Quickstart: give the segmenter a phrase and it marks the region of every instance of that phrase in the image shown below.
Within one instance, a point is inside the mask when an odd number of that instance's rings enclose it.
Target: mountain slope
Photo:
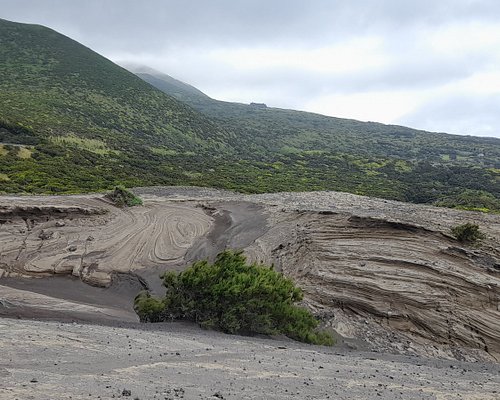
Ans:
[[[258,137],[266,140],[267,147],[270,139],[274,150],[279,151],[287,144],[294,151],[305,150],[334,149],[344,151],[353,151],[373,156],[398,156],[422,160],[443,161],[442,155],[453,154],[467,158],[467,163],[500,167],[500,139],[446,134],[418,130],[407,127],[332,117],[301,111],[273,108],[254,103],[248,104],[226,102],[213,99],[197,89],[162,73],[149,68],[131,67],[131,71],[144,80],[168,94],[186,103],[207,115],[224,120],[229,123],[238,123],[241,129],[245,126],[244,122],[251,122]],[[273,125],[281,124],[278,131]],[[313,132],[320,135],[321,143]]]
[[[181,183],[182,170],[176,171],[179,165],[191,163],[194,155],[202,157],[207,153],[232,152],[226,142],[228,134],[207,118],[191,108],[158,90],[124,69],[78,43],[52,30],[41,26],[21,24],[0,20],[0,141],[9,144],[35,144],[24,153],[32,152],[32,157],[16,158],[17,147],[2,145],[2,161],[3,185],[8,190],[48,191],[74,189],[102,189],[102,184],[92,184],[93,177],[101,175],[96,166],[110,173],[104,186],[108,186],[116,181],[139,184],[159,182]],[[68,179],[54,179],[53,172],[70,164],[89,178],[88,185]],[[119,174],[123,170],[122,178],[116,179],[111,175]],[[170,154],[174,159],[164,159],[163,154]],[[44,184],[51,179],[54,184]],[[63,175],[70,173],[66,168]],[[90,174],[88,168],[95,169]]]
[[[500,140],[421,132],[407,128],[328,117],[310,113],[215,101],[191,86],[148,70],[147,77],[158,89],[82,45],[48,28],[0,20],[0,192],[67,193],[107,189],[119,183],[127,186],[166,185],[189,185],[218,187],[248,192],[335,190],[399,200],[430,203],[484,210],[500,210]]]
[[[256,104],[246,105],[215,100],[185,84],[166,75],[150,69],[146,72],[136,69],[130,69],[144,80],[207,115],[234,132],[240,144],[239,148],[244,158],[267,162],[271,167],[289,171],[290,179],[298,178],[307,180],[308,189],[337,189],[356,193],[416,202],[432,202],[442,205],[476,209],[500,209],[500,139],[453,135],[421,131],[405,127],[337,118],[299,111],[271,108]]]
[[[179,100],[189,104],[195,109],[202,108],[205,104],[205,108],[209,108],[216,101],[211,98],[198,89],[193,86],[178,80],[166,74],[161,73],[151,68],[138,65],[129,65],[125,64],[124,67],[132,72],[148,83],[162,91]]]

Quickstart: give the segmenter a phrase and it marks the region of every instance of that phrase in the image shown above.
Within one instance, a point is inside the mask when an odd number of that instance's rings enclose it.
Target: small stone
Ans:
[[[73,245],[69,247],[68,250],[68,251],[73,252],[77,250],[77,246]]]
[[[43,230],[42,229],[38,236],[41,240],[48,240],[52,238],[53,236],[53,232],[47,232]]]
[[[66,225],[64,221],[56,221],[55,226],[58,227],[64,227]]]
[[[123,389],[122,394],[122,396],[127,397],[131,396],[131,391],[127,389]]]
[[[32,383],[38,383],[38,380],[35,378],[33,378],[29,381]]]

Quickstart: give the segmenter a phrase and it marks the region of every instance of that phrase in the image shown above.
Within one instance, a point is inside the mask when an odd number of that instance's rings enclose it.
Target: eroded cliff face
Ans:
[[[304,291],[306,304],[350,346],[451,358],[500,360],[500,216],[466,212],[371,199],[340,193],[279,194],[247,196],[204,190],[170,188],[164,192],[159,189],[143,190],[144,206],[121,210],[95,196],[1,198],[0,203],[0,277],[72,275],[87,283],[104,287],[116,285],[113,280],[117,273],[133,273],[152,283],[159,282],[158,275],[162,270],[180,268],[199,258],[209,258],[225,248],[243,248],[251,260],[272,263],[293,279]],[[479,247],[464,246],[449,235],[450,228],[463,222],[476,222],[488,236]],[[2,290],[0,279],[0,297],[8,302],[8,290]],[[137,294],[122,291],[131,298]]]
[[[346,337],[363,338],[395,350],[409,350],[428,354],[458,356],[461,348],[466,347],[481,350],[500,360],[500,264],[495,254],[477,248],[465,248],[448,235],[409,224],[339,213],[296,212],[283,218],[280,231],[289,232],[289,238],[273,250],[275,258],[285,274],[293,278],[306,294],[306,302]],[[402,334],[400,338],[390,337],[394,332]],[[448,346],[444,350],[440,345]]]

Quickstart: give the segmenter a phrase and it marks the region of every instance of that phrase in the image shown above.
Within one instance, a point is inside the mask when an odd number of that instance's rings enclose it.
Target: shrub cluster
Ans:
[[[113,192],[107,194],[106,197],[114,203],[118,207],[129,207],[141,205],[143,204],[142,200],[124,187],[122,186],[116,186]]]
[[[241,252],[226,251],[219,254],[213,264],[206,261],[197,262],[183,272],[169,272],[163,275],[163,283],[166,288],[166,296],[161,299],[152,297],[148,292],[142,292],[136,297],[135,309],[142,322],[153,322],[179,320],[187,320],[195,322],[205,328],[218,330],[233,334],[259,334],[274,335],[283,334],[293,339],[314,344],[333,345],[333,338],[329,333],[317,330],[318,322],[309,311],[294,304],[302,299],[302,293],[291,280],[269,267],[256,264],[247,264],[246,259]]]
[[[451,231],[452,233],[458,241],[466,243],[474,243],[480,240],[485,238],[485,236],[480,230],[478,224],[467,223],[465,224],[459,225],[452,228]]]

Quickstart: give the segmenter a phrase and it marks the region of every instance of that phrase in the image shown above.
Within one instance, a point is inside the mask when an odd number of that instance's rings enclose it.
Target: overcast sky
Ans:
[[[216,99],[243,102],[263,102],[270,106],[311,111],[334,116],[404,125],[434,131],[500,137],[500,0],[176,0],[0,0],[0,18],[46,25],[73,38],[116,62],[144,64],[193,85]]]

